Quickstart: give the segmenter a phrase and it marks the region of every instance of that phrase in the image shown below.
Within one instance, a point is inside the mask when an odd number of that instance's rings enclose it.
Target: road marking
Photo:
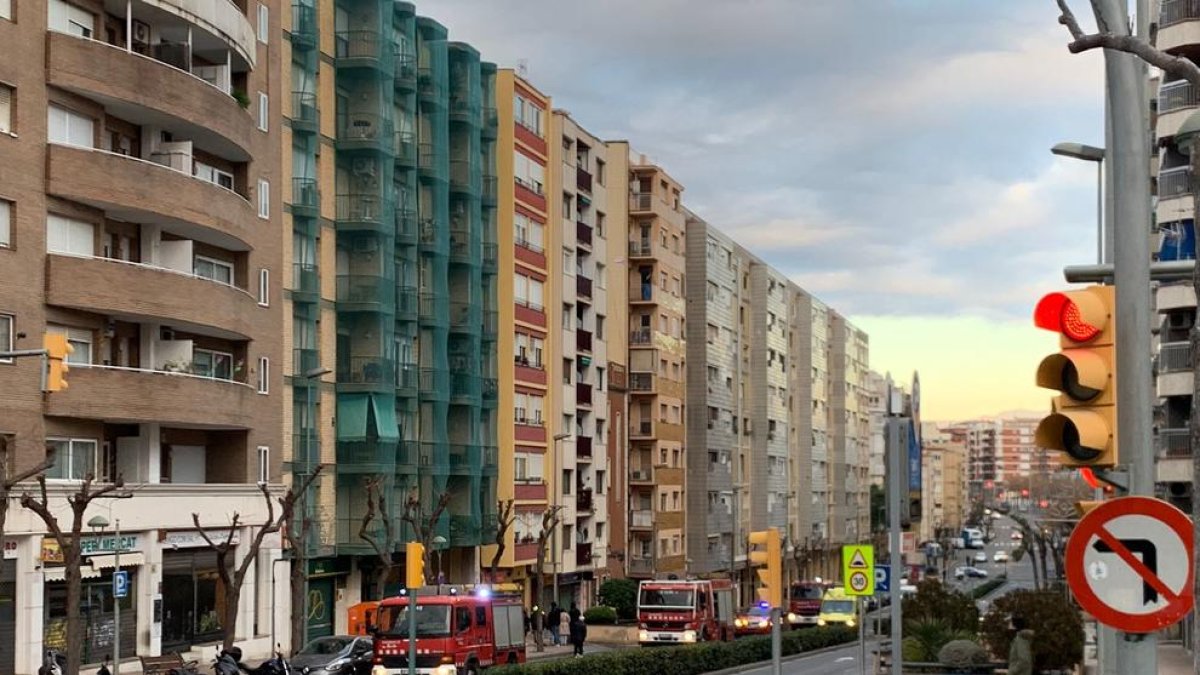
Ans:
[[[845,657],[841,657],[835,660],[835,663],[838,663],[850,661],[854,661],[856,659],[855,658],[851,656],[847,656]]]

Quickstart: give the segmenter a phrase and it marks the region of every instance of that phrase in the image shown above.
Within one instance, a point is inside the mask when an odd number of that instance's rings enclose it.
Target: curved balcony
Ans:
[[[1157,47],[1167,51],[1174,51],[1200,44],[1200,0],[1162,0],[1158,21]]]
[[[221,236],[205,238],[208,243],[232,250],[248,250],[250,241],[262,231],[254,208],[245,198],[235,192],[157,163],[99,150],[51,144],[48,148],[47,187],[48,193],[121,215],[122,219],[133,222],[171,223],[183,230],[200,226]]]
[[[49,84],[93,98],[122,111],[122,116],[136,123],[160,123],[164,115],[180,127],[173,130],[183,136],[206,141],[215,153],[235,161],[249,161],[255,122],[233,97],[202,79],[166,63],[95,40],[84,39],[51,31],[47,35],[47,75]]]
[[[255,67],[257,54],[257,40],[256,33],[248,18],[236,4],[229,0],[142,0],[145,4],[183,19],[226,43],[251,67]]]
[[[373,113],[349,112],[337,116],[337,142],[339,151],[369,150],[390,153],[394,151],[396,141],[393,128],[393,122],[390,118]]]
[[[359,232],[388,233],[392,230],[394,217],[389,203],[378,193],[349,193],[337,195],[335,201],[335,215],[338,230],[342,232]]]
[[[348,274],[337,276],[337,301],[339,311],[379,312],[392,313],[395,309],[395,281],[381,276]]]
[[[1193,177],[1190,167],[1185,166],[1160,169],[1157,178],[1157,197],[1156,214],[1157,222],[1163,223],[1176,221],[1185,218],[1191,217],[1194,210],[1193,189]]]
[[[254,404],[258,395],[252,387],[243,383],[180,373],[103,366],[73,367],[69,375],[70,387],[47,398],[47,415],[101,420],[112,423],[126,422],[130,423],[153,422],[209,428],[246,429],[252,426],[256,413]]]
[[[309,92],[292,92],[291,126],[294,133],[316,134],[320,129],[320,113],[316,94]]]
[[[107,259],[51,254],[47,256],[47,304],[100,313],[133,321],[156,319],[180,328],[200,326],[219,329],[228,339],[250,339],[258,317],[257,300],[245,290],[178,271],[142,264]]]
[[[344,30],[335,32],[335,46],[336,66],[340,69],[352,69],[367,68],[382,71],[392,77],[395,56],[391,42],[385,39],[383,30]]]
[[[292,7],[292,19],[291,39],[294,50],[305,51],[316,48],[319,40],[317,13],[315,6],[302,2],[293,2]]]

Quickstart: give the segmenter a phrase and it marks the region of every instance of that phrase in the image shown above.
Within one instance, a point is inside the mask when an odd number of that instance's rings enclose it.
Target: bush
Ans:
[[[694,675],[769,660],[771,656],[770,636],[762,636],[730,642],[713,642],[687,646],[620,650],[590,655],[585,658],[536,661],[520,665],[499,667],[488,671],[490,675],[643,675],[648,672],[657,675]],[[838,628],[810,628],[782,633],[782,654],[785,656],[852,642],[858,638],[854,629]]]
[[[636,619],[638,582],[631,579],[609,579],[601,584],[598,594],[601,604],[615,609],[618,618],[622,620],[631,621]]]
[[[963,668],[986,663],[988,659],[987,651],[976,642],[969,640],[952,640],[943,646],[938,653],[938,662],[944,665],[956,668]]]
[[[1079,611],[1071,605],[1062,592],[1035,591],[1022,589],[1011,592],[996,599],[980,626],[981,637],[995,658],[1006,661],[1013,633],[1009,627],[1010,618],[1015,615],[1024,617],[1029,628],[1033,630],[1032,648],[1035,671],[1069,669],[1082,661],[1085,636]]]
[[[914,621],[905,621],[902,654],[905,661],[930,662],[937,660],[940,652],[945,645],[955,640],[967,640],[974,637],[974,633],[954,628],[942,620],[921,619]]]
[[[972,598],[961,592],[948,590],[941,582],[935,579],[927,579],[919,583],[915,594],[903,600],[904,631],[908,634],[911,624],[923,621],[934,621],[942,623],[950,630],[966,631],[973,636],[978,629],[979,613]]]
[[[605,606],[594,606],[587,609],[583,614],[585,622],[590,625],[614,625],[617,621],[617,613],[615,609]]]
[[[1007,580],[1007,576],[1000,576],[977,586],[971,590],[971,598],[976,599],[984,597],[1004,584]]]

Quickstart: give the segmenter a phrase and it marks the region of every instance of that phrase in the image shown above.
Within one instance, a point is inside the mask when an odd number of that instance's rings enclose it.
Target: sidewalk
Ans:
[[[1181,675],[1194,673],[1192,655],[1184,649],[1180,643],[1175,642],[1159,643],[1157,648],[1158,660],[1158,675]]]
[[[528,636],[526,642],[526,661],[560,658],[569,658],[573,651],[572,646],[565,643],[559,646],[553,646],[548,635],[544,644],[544,651],[539,653],[536,649],[533,639]],[[583,649],[585,655],[614,651],[613,646],[586,642]]]

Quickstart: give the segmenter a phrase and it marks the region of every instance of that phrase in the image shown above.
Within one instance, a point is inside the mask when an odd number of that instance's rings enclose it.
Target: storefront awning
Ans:
[[[90,562],[92,568],[98,570],[104,570],[116,568],[116,556],[111,554],[89,556],[84,564],[86,565]],[[143,552],[123,552],[120,557],[121,568],[141,566],[145,563]]]
[[[369,394],[339,394],[337,398],[337,441],[365,441],[367,436],[368,408]]]
[[[394,401],[379,395],[372,395],[372,406],[375,418],[376,430],[379,440],[384,441],[398,441],[400,437],[395,408]]]
[[[66,568],[62,566],[57,567],[47,567],[43,570],[45,582],[58,582],[65,581],[66,575]],[[86,564],[81,566],[81,578],[86,579],[101,577],[101,570],[93,568]]]

